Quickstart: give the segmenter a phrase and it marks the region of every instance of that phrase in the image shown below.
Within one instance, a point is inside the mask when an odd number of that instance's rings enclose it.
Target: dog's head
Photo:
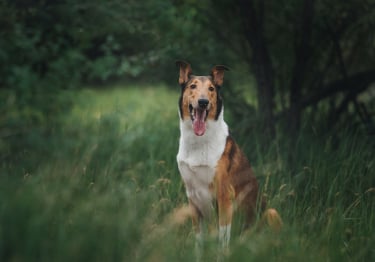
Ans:
[[[214,66],[209,76],[196,76],[192,74],[192,70],[190,64],[182,61],[177,61],[176,64],[179,68],[179,83],[182,89],[179,104],[180,116],[182,120],[191,119],[194,132],[197,136],[201,136],[205,134],[207,120],[217,120],[222,110],[222,99],[220,95],[220,87],[223,85],[224,71],[229,69],[222,65]]]

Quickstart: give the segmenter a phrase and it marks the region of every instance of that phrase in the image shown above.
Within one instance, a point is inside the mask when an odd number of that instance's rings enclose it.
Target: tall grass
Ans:
[[[137,89],[136,87],[124,89],[119,87],[108,90],[83,90],[75,94],[75,108],[66,117],[64,127],[46,141],[47,145],[45,150],[34,152],[32,165],[24,165],[25,157],[2,165],[0,180],[0,261],[194,261],[194,236],[189,222],[181,211],[181,207],[187,202],[175,160],[179,138],[177,105],[178,93],[159,87]],[[225,259],[231,261],[370,261],[375,259],[375,182],[373,144],[364,137],[349,135],[338,146],[313,135],[301,134],[293,151],[281,137],[271,143],[270,148],[264,148],[257,141],[257,132],[248,137],[238,132],[237,140],[249,157],[261,184],[262,194],[266,194],[269,204],[279,210],[284,220],[284,229],[277,235],[266,230],[259,232],[233,232],[230,252]],[[217,233],[213,227],[207,234],[204,257],[208,261],[216,261],[217,245]],[[241,126],[233,124],[233,129],[241,130]]]

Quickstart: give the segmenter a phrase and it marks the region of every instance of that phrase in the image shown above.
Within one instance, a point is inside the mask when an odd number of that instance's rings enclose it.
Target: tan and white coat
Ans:
[[[178,167],[186,188],[186,192],[192,211],[192,219],[197,238],[202,239],[202,230],[201,225],[202,219],[210,217],[215,200],[218,208],[219,234],[220,241],[224,248],[229,244],[234,204],[245,213],[245,226],[251,225],[255,219],[258,194],[258,184],[248,160],[230,135],[228,127],[223,118],[223,107],[220,89],[223,83],[224,71],[228,69],[224,66],[215,66],[212,70],[211,75],[205,76],[193,76],[191,67],[188,63],[180,61],[176,63],[180,70],[179,81],[181,88],[181,96],[179,100],[180,128],[179,150],[177,156]],[[279,218],[275,210],[268,211]],[[260,209],[264,208],[263,202]]]

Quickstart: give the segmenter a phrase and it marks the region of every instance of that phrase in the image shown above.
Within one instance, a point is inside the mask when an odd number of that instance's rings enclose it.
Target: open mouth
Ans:
[[[201,136],[205,133],[206,129],[206,120],[208,115],[208,111],[206,107],[202,107],[194,108],[190,103],[189,108],[190,114],[192,121],[194,132],[197,136]]]

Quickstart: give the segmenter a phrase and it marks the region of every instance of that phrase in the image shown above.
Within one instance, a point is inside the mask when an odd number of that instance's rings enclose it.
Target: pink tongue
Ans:
[[[193,122],[193,126],[194,132],[197,136],[201,136],[205,133],[206,127],[205,119],[206,115],[206,110],[201,110],[197,109],[196,111],[195,109],[195,118]]]

